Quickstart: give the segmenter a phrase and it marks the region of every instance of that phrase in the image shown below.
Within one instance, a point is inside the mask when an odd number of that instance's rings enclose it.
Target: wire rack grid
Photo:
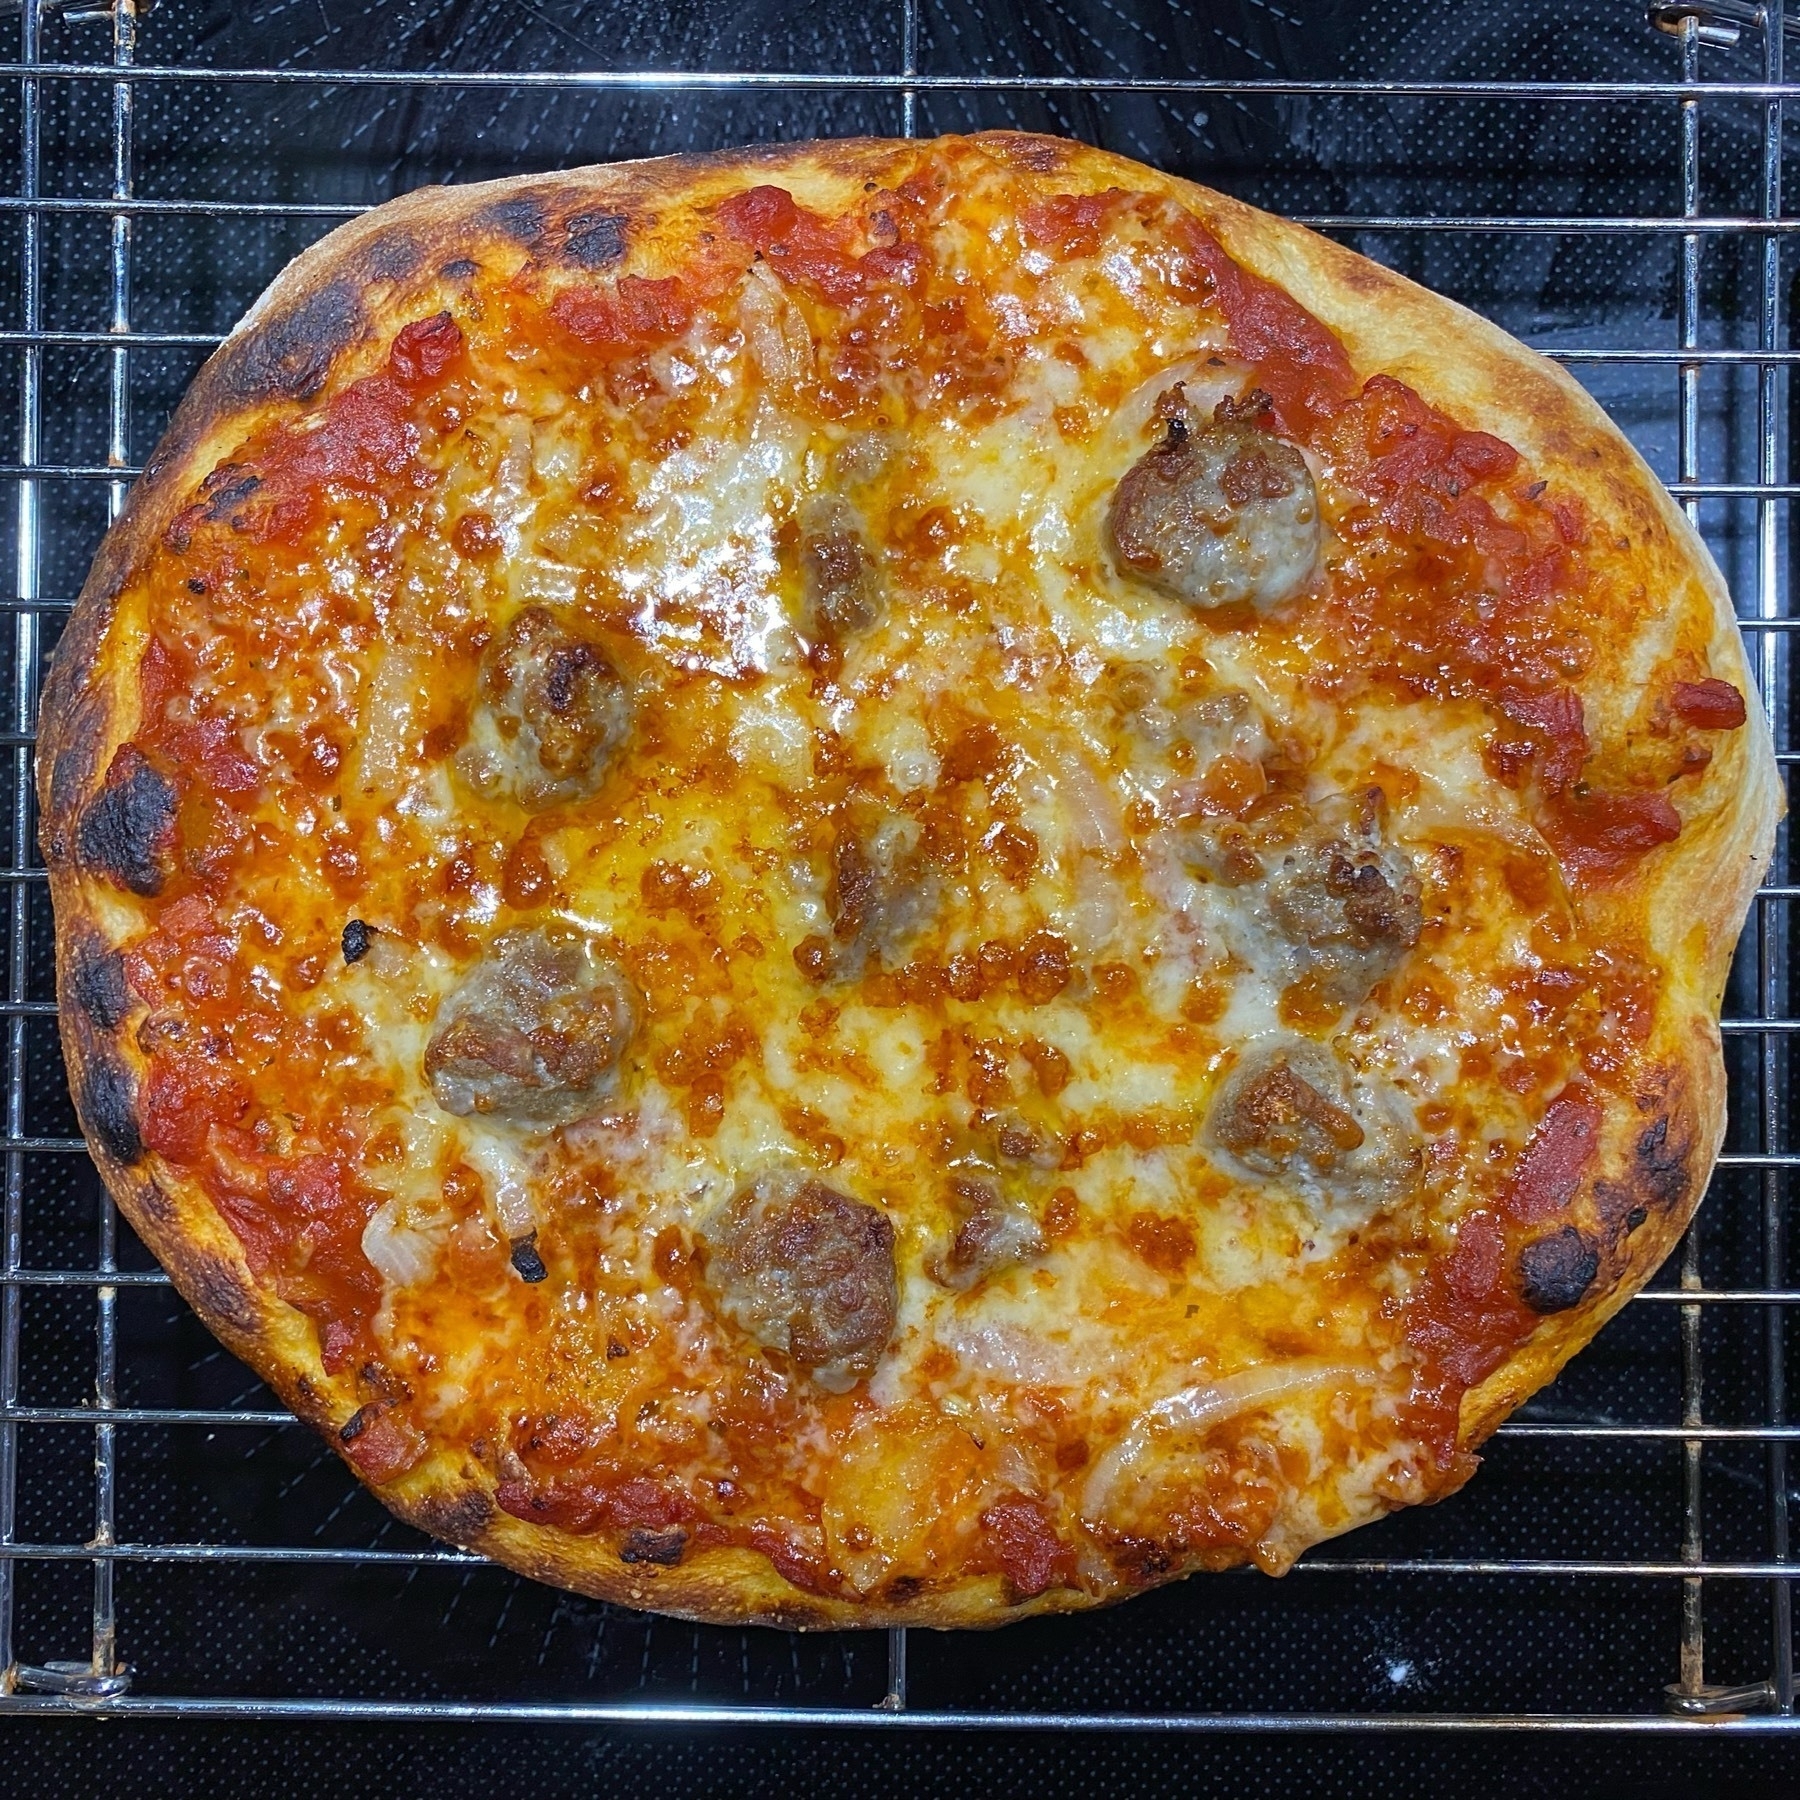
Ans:
[[[125,502],[139,450],[217,329],[151,328],[133,318],[178,316],[142,274],[141,234],[169,224],[254,232],[263,280],[308,238],[380,195],[338,198],[325,178],[290,198],[239,165],[241,191],[169,191],[146,161],[137,115],[173,94],[450,96],[457,104],[594,97],[624,105],[709,96],[773,108],[807,93],[856,106],[849,123],[903,133],[1009,119],[1027,99],[1079,129],[1075,105],[1111,95],[1204,122],[1207,109],[1275,105],[1300,130],[1313,106],[1656,109],[1672,206],[1460,212],[1449,206],[1313,209],[1306,220],[1378,252],[1433,239],[1653,242],[1673,260],[1669,332],[1659,341],[1553,341],[1546,346],[1596,386],[1641,377],[1669,417],[1670,488],[1722,548],[1785,774],[1800,758],[1789,737],[1791,479],[1787,242],[1800,223],[1783,213],[1784,5],[1677,0],[1623,21],[1661,48],[1663,75],[1631,80],[1312,76],[1142,72],[1076,32],[1074,69],[954,65],[955,16],[902,0],[879,67],[853,45],[842,65],[509,67],[140,61],[137,0],[9,0],[19,19],[9,183],[0,216],[17,264],[0,349],[18,370],[10,530],[15,559],[0,766],[6,769],[4,1227],[0,1256],[0,1712],[954,1728],[1782,1731],[1795,1728],[1792,1654],[1787,1309],[1795,1304],[1784,1218],[1791,1185],[1789,911],[1799,895],[1783,845],[1743,942],[1725,1022],[1734,1124],[1719,1178],[1670,1275],[1631,1305],[1597,1346],[1661,1331],[1666,1383],[1637,1419],[1581,1395],[1528,1407],[1496,1440],[1529,1492],[1656,1490],[1655,1504],[1611,1533],[1586,1533],[1578,1507],[1551,1553],[1520,1544],[1512,1521],[1479,1515],[1461,1536],[1385,1526],[1302,1564],[1277,1601],[1251,1576],[1191,1585],[1108,1616],[1006,1633],[1009,1680],[984,1681],[976,1658],[937,1636],[807,1641],[661,1625],[541,1591],[393,1526],[264,1391],[237,1386],[97,1188],[58,1083],[45,957],[48,905],[34,836],[32,744],[40,676],[97,533]],[[1481,1675],[1417,1686],[1414,1643],[1468,1638],[1472,1656],[1507,1658],[1508,1621],[1580,1611],[1598,1589],[1617,1597],[1591,1616],[1592,1643],[1633,1635],[1629,1670],[1609,1689],[1554,1668],[1483,1703]],[[296,1674],[247,1690],[224,1672],[218,1631],[281,1636],[316,1584],[343,1583],[337,1637],[397,1618],[402,1631],[351,1657],[279,1647],[251,1666]],[[1189,1676],[1233,1656],[1269,1670],[1345,1620],[1380,1620],[1375,1689],[1340,1684],[1311,1706],[1276,1679]],[[57,107],[97,125],[107,156],[92,182],[56,167],[46,124]],[[509,1622],[536,1606],[536,1657],[471,1674],[432,1634],[511,1646]],[[1108,1678],[1106,1663],[1146,1647],[1174,1670],[1166,1683]],[[85,267],[86,316],[53,306],[48,271]],[[135,1499],[140,1480],[205,1489],[206,1505]],[[1715,318],[1721,260],[1746,281],[1750,303]],[[1736,394],[1725,439],[1714,429],[1709,382]],[[169,1634],[185,1607],[208,1621],[205,1634]],[[1709,1374],[1739,1422],[1708,1412]],[[1728,116],[1720,163],[1709,162],[1709,132]],[[85,443],[64,414],[99,426]]]

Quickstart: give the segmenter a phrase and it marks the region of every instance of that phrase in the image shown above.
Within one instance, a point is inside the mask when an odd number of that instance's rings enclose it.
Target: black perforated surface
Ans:
[[[1527,1755],[1468,1743],[834,1738],[402,1728],[43,1725],[0,1719],[0,1791],[97,1791],[130,1772],[144,1791],[322,1792],[360,1770],[359,1791],[418,1791],[432,1767],[559,1792],[614,1782],[629,1791],[1086,1792],[1152,1780],[1183,1790],[1381,1792],[1421,1765],[1469,1793],[1682,1792],[1703,1774],[1782,1789],[1781,1748],[1538,1740]],[[1653,1713],[1676,1668],[1680,1584],[1665,1579],[1337,1573],[1303,1567],[1280,1585],[1249,1574],[1190,1583],[1095,1618],[1027,1624],[993,1637],[912,1638],[911,1704],[964,1710]],[[869,1707],[884,1691],[887,1644],[874,1634],[812,1639],[688,1627],[605,1608],[484,1568],[143,1564],[118,1571],[119,1642],[137,1693],[503,1699],[670,1699]],[[1681,210],[1675,104],[923,91],[920,132],[1011,124],[1078,135],[1294,215],[1668,215]],[[136,91],[135,166],[141,196],[360,206],[423,183],[763,139],[902,128],[897,93],[648,93],[154,85]],[[924,0],[918,66],[929,74],[1670,81],[1676,49],[1626,0],[1437,5],[1428,15],[1371,0],[1180,5],[1174,0]],[[231,7],[165,3],[142,23],[138,60],[223,67],[900,69],[901,7],[755,0],[740,6],[301,0]],[[1363,1531],[1326,1557],[1672,1560],[1681,1546],[1678,1444],[1500,1439],[1479,1479],[1452,1502]],[[117,1536],[127,1542],[419,1548],[305,1431],[263,1426],[121,1428]],[[1358,231],[1354,245],[1468,303],[1547,350],[1675,344],[1676,240],[1668,234]],[[280,266],[332,220],[151,215],[135,228],[131,321],[140,331],[223,332]],[[1625,1312],[1527,1417],[1668,1425],[1680,1417],[1677,1308],[1644,1302]],[[121,1293],[119,1400],[133,1407],[275,1406],[163,1287]],[[93,1433],[81,1425],[22,1426],[17,1537],[31,1543],[81,1543],[93,1529]],[[79,1288],[24,1292],[22,1401],[84,1405],[94,1386],[93,1294]],[[96,1184],[82,1158],[26,1159],[24,1266],[92,1267]],[[44,192],[100,195],[111,179],[110,94],[96,83],[43,87]],[[44,324],[101,329],[109,305],[108,220],[90,215],[46,221]],[[1706,1451],[1707,1556],[1756,1561],[1769,1553],[1765,1450],[1746,1442]],[[101,351],[47,350],[44,458],[89,465],[105,458],[108,365]],[[14,1638],[24,1661],[88,1655],[89,1565],[22,1563]],[[1707,1418],[1748,1425],[1764,1417],[1761,1309],[1717,1306],[1705,1318]],[[1706,1207],[1705,1279],[1715,1289],[1764,1286],[1759,1175],[1723,1172]],[[1710,366],[1702,383],[1701,470],[1708,482],[1756,480],[1755,370]],[[1751,102],[1708,102],[1702,130],[1705,212],[1754,212],[1762,112]],[[1676,473],[1676,385],[1669,367],[1578,367],[1664,476]],[[1771,1666],[1768,1586],[1717,1580],[1705,1596],[1709,1674],[1760,1679]],[[73,593],[107,519],[103,483],[45,483],[41,591]],[[1755,245],[1721,235],[1703,260],[1705,344],[1755,345]],[[130,448],[141,462],[203,350],[134,351]],[[49,1019],[29,1023],[28,1132],[74,1132]],[[1708,501],[1703,521],[1747,611],[1756,596],[1754,503]],[[103,60],[109,26],[49,22],[47,60]],[[0,212],[0,325],[20,317],[18,215]],[[0,84],[0,183],[18,192],[19,84]],[[1734,1049],[1735,1144],[1755,1147],[1750,1045]],[[50,998],[49,918],[36,902],[30,994]],[[1756,47],[1708,53],[1713,77],[1756,75]],[[1726,1010],[1755,1009],[1748,965]],[[11,503],[0,508],[0,557],[13,558]],[[126,1232],[122,1264],[152,1266]]]

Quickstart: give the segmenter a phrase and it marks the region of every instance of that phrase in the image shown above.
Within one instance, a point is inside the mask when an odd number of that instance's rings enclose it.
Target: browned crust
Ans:
[[[154,1177],[138,1140],[133,1098],[142,1065],[124,987],[106,958],[142,912],[79,863],[76,824],[134,726],[137,622],[117,616],[121,595],[199,479],[248,431],[371,367],[397,323],[456,300],[477,271],[509,275],[529,259],[581,271],[618,264],[649,275],[681,267],[690,209],[754,181],[777,180],[805,203],[828,209],[931,147],[880,140],[844,140],[603,167],[411,194],[329,234],[286,269],[197,377],[94,564],[55,658],[43,699],[38,774],[43,839],[52,874],[63,1041],[81,1122],[108,1190],[211,1329],[331,1441],[359,1404],[349,1380],[325,1375],[310,1322],[256,1282],[236,1238],[193,1183]],[[1711,668],[1754,693],[1723,581],[1685,517],[1597,406],[1568,376],[1475,315],[1303,229],[1118,157],[1059,140],[996,132],[965,141],[1044,193],[1124,188],[1165,193],[1201,216],[1240,263],[1282,284],[1341,337],[1359,373],[1389,370],[1459,417],[1493,430],[1587,500],[1591,516],[1629,539],[1645,577],[1646,616],[1697,588],[1714,616]],[[1648,889],[1655,944],[1677,987],[1659,1046],[1662,1076],[1606,1126],[1596,1169],[1577,1201],[1574,1222],[1598,1269],[1580,1302],[1554,1314],[1462,1404],[1461,1442],[1472,1447],[1579,1349],[1669,1253],[1698,1202],[1724,1131],[1724,1075],[1715,1020],[1733,945],[1766,863],[1782,801],[1768,733],[1754,711],[1750,728],[1730,735],[1705,777],[1679,845],[1658,858]],[[405,1520],[529,1574],[600,1598],[701,1619],[786,1626],[982,1625],[1094,1604],[1071,1589],[1012,1603],[998,1577],[974,1578],[897,1603],[859,1604],[803,1592],[755,1552],[710,1549],[674,1567],[622,1563],[609,1546],[509,1517],[494,1505],[492,1475],[460,1452],[439,1452],[379,1494]],[[1583,1257],[1557,1252],[1560,1281]]]

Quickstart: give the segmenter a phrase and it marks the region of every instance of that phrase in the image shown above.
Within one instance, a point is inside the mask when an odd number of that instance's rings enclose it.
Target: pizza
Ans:
[[[81,1121],[107,1188],[199,1314],[408,1522],[548,1582],[693,1619],[806,1626],[983,1624],[1106,1602],[1202,1568],[1287,1569],[1308,1546],[1465,1482],[1482,1441],[1648,1278],[1696,1207],[1724,1130],[1719,1001],[1782,802],[1724,584],[1667,492],[1573,381],[1477,317],[1292,224],[1085,145],[1002,134],[772,147],[416,192],[332,233],[288,268],[200,374],[103,547],[55,655],[42,706],[39,804],[56,914],[61,1027]]]

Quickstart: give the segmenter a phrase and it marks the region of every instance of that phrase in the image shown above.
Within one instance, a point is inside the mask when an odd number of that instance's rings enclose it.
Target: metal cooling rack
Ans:
[[[1643,378],[1671,413],[1672,492],[1723,546],[1785,773],[1800,759],[1789,733],[1791,500],[1787,241],[1800,224],[1783,213],[1784,7],[1683,0],[1617,16],[1620,37],[1662,31],[1663,74],[1634,81],[1296,78],[1250,49],[1251,74],[1145,74],[1092,27],[1068,32],[1060,68],[957,66],[957,19],[939,29],[931,0],[901,0],[885,67],[790,59],[786,67],[460,67],[404,55],[399,67],[141,62],[135,0],[0,0],[19,25],[0,221],[16,269],[0,349],[18,371],[9,533],[16,562],[7,651],[5,868],[4,1241],[0,1249],[0,1712],[961,1728],[1787,1730],[1795,1727],[1791,1596],[1787,1309],[1794,1305],[1784,1216],[1791,1188],[1789,914],[1799,894],[1783,848],[1751,918],[1727,1008],[1734,1136],[1707,1204],[1679,1259],[1583,1359],[1603,1370],[1610,1343],[1675,1372],[1641,1421],[1558,1386],[1502,1430],[1485,1484],[1522,1458],[1524,1490],[1567,1542],[1553,1555],[1518,1546],[1518,1520],[1463,1511],[1453,1531],[1394,1520],[1307,1560],[1280,1590],[1245,1575],[1189,1583],[1106,1617],[1019,1627],[981,1645],[926,1634],[808,1640],[662,1624],[544,1591],[398,1528],[263,1390],[238,1385],[99,1192],[58,1082],[47,966],[48,906],[33,830],[32,743],[40,676],[100,528],[117,513],[174,392],[219,333],[134,326],[134,308],[168,315],[140,254],[143,235],[168,222],[279,230],[255,287],[301,244],[366,203],[272,193],[250,149],[224,191],[167,191],[134,123],[141,105],[248,89],[270,101],[371,89],[396,100],[595,96],[674,107],[698,95],[783,107],[802,94],[855,105],[859,128],[914,132],[1011,119],[1028,100],[1065,123],[1112,96],[1204,122],[1207,108],[1375,103],[1390,109],[1657,108],[1680,210],[1466,212],[1428,207],[1300,213],[1376,252],[1429,238],[1657,241],[1672,261],[1672,341],[1548,345],[1586,379]],[[1571,1617],[1623,1670],[1598,1705],[1576,1659],[1484,1703],[1479,1670],[1448,1682],[1452,1706],[1415,1700],[1411,1631],[1490,1643],[1499,1668],[1551,1613]],[[1376,1619],[1380,1691],[1309,1707],[1274,1677],[1234,1681],[1221,1667],[1319,1658],[1318,1634]],[[80,110],[111,153],[96,182],[55,166],[46,117]],[[479,1623],[504,1666],[474,1668],[414,1644]],[[87,315],[59,320],[45,293],[52,259],[86,266]],[[1708,383],[1731,386],[1748,463],[1708,430]],[[512,1655],[509,1620],[536,1607],[536,1663]],[[1748,281],[1749,307],[1720,303],[1709,256]],[[1100,0],[1090,13],[1123,39],[1147,13]],[[1735,1424],[1707,1412],[1705,1382],[1720,1371]],[[1587,1542],[1580,1503],[1591,1494],[1613,1519]],[[1141,1675],[1147,1643],[1187,1696]],[[327,1587],[337,1597],[330,1627],[300,1627]],[[279,1673],[248,1692],[231,1671],[246,1662]],[[1127,1653],[1140,1658],[1134,1688],[1106,1671]],[[1714,119],[1729,117],[1722,162],[1708,160]]]

